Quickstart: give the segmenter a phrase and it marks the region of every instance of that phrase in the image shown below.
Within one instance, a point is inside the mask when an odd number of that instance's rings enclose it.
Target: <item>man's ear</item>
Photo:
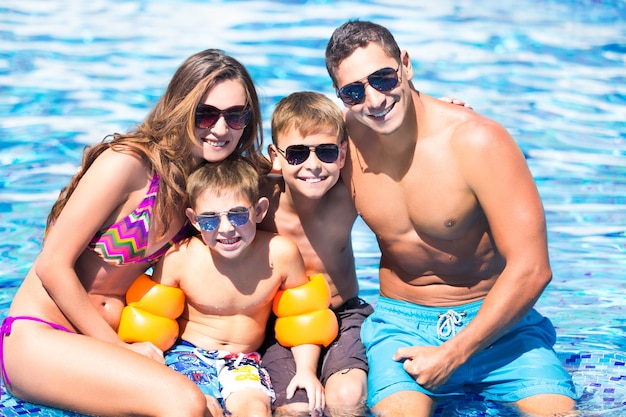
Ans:
[[[185,213],[190,223],[199,231],[200,231],[200,228],[196,220],[196,215],[194,210],[190,208],[186,208]]]
[[[279,157],[278,152],[274,144],[269,144],[268,147],[268,154],[270,158],[270,160],[272,164],[272,169],[271,173],[278,174],[282,173],[282,168],[280,164]]]
[[[266,215],[269,209],[269,199],[266,197],[260,197],[256,204],[255,205],[255,219],[254,219],[256,223],[261,223]]]
[[[414,74],[411,60],[409,54],[407,50],[403,50],[400,55],[401,59],[401,63],[404,68],[405,66],[405,72],[407,80],[412,80]]]

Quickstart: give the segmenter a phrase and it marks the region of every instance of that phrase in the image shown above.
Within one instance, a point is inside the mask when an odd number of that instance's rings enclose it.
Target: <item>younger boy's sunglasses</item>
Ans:
[[[244,129],[249,122],[251,114],[250,110],[245,107],[247,106],[233,106],[223,110],[221,110],[213,106],[204,104],[199,104],[196,109],[195,114],[195,126],[200,129],[208,129],[215,125],[221,116],[223,116],[226,123],[230,128],[237,130]]]
[[[339,153],[339,146],[335,144],[320,144],[315,146],[301,145],[290,145],[284,150],[283,150],[276,146],[276,148],[285,158],[290,165],[299,165],[305,162],[309,157],[312,149],[319,160],[325,163],[332,163],[337,160]]]
[[[378,91],[383,92],[389,91],[393,89],[397,86],[399,80],[398,73],[401,63],[396,70],[390,67],[380,69],[365,77],[360,80],[350,83],[338,89],[337,96],[347,105],[354,105],[362,103],[365,98],[365,82]]]
[[[225,211],[204,213],[196,216],[196,220],[203,231],[214,231],[219,227],[222,215],[226,215],[229,221],[233,226],[238,227],[245,225],[248,221],[250,217],[250,211],[248,207],[238,206]]]

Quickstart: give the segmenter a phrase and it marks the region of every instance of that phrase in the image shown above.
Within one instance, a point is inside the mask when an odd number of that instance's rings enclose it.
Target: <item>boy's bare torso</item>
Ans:
[[[271,259],[271,241],[275,235],[257,231],[257,236],[247,251],[248,255],[243,259],[225,263],[215,262],[209,253],[210,251],[200,238],[191,238],[188,243],[181,244],[178,250],[168,253],[167,271],[163,271],[161,283],[180,287],[186,295],[187,307],[179,320],[181,328],[181,338],[203,349],[245,353],[257,350],[264,340],[266,324],[271,311],[272,301],[284,281],[280,268],[274,268]]]
[[[285,193],[282,177],[272,175],[265,180],[263,195],[270,197],[270,210],[259,228],[287,237],[296,243],[304,259],[307,275],[323,273],[331,288],[332,299],[331,304],[335,309],[347,300],[358,295],[358,286],[351,240],[352,227],[356,218],[356,212],[346,187],[342,182],[338,182],[323,198],[318,200],[293,198]]]

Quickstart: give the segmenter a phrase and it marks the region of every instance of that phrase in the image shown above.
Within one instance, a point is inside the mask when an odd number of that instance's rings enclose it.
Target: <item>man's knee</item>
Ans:
[[[534,415],[541,416],[552,416],[556,415],[563,416],[573,416],[577,415],[574,410],[576,402],[571,398],[565,395],[555,394],[540,394],[525,398],[517,402],[516,405],[520,411]]]
[[[372,407],[376,415],[383,415],[386,417],[403,417],[407,416],[420,417],[427,417],[431,415],[434,402],[430,397],[422,393],[415,391],[400,391],[386,397],[381,400]]]

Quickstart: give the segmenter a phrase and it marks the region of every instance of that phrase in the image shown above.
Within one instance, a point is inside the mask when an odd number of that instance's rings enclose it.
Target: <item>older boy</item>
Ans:
[[[205,394],[210,405],[216,397],[231,414],[242,416],[271,416],[271,399],[274,395],[267,373],[260,365],[260,356],[256,351],[262,344],[273,300],[279,290],[298,286],[307,282],[303,261],[297,247],[289,239],[269,232],[257,231],[256,226],[264,217],[268,208],[268,198],[260,197],[257,171],[242,158],[231,158],[220,162],[203,164],[188,178],[187,191],[191,207],[186,210],[187,218],[200,234],[172,248],[154,268],[153,280],[168,286],[181,287],[186,297],[186,308],[180,319],[180,339],[165,355],[167,365],[194,380]],[[304,388],[309,396],[308,409],[322,408],[324,404],[323,389],[315,374],[320,348],[316,345],[302,345],[291,348],[297,364],[297,371],[290,383],[294,387]]]
[[[340,328],[338,337],[329,347],[323,350],[318,372],[325,387],[326,402],[331,413],[337,408],[356,414],[364,413],[368,367],[364,348],[360,340],[361,323],[372,311],[371,306],[357,297],[359,291],[351,240],[351,231],[357,215],[346,186],[338,179],[346,157],[345,131],[341,111],[330,99],[321,94],[312,92],[296,92],[279,101],[272,115],[272,144],[268,148],[274,170],[283,176],[269,176],[264,193],[270,197],[270,210],[259,227],[287,237],[296,243],[303,256],[308,274],[323,273],[331,289],[332,299],[331,305],[337,316]],[[263,353],[263,363],[269,372],[276,391],[276,407],[291,411],[302,409],[307,402],[306,393],[300,390],[295,393],[286,391],[286,386],[296,369],[291,351],[275,343]]]

